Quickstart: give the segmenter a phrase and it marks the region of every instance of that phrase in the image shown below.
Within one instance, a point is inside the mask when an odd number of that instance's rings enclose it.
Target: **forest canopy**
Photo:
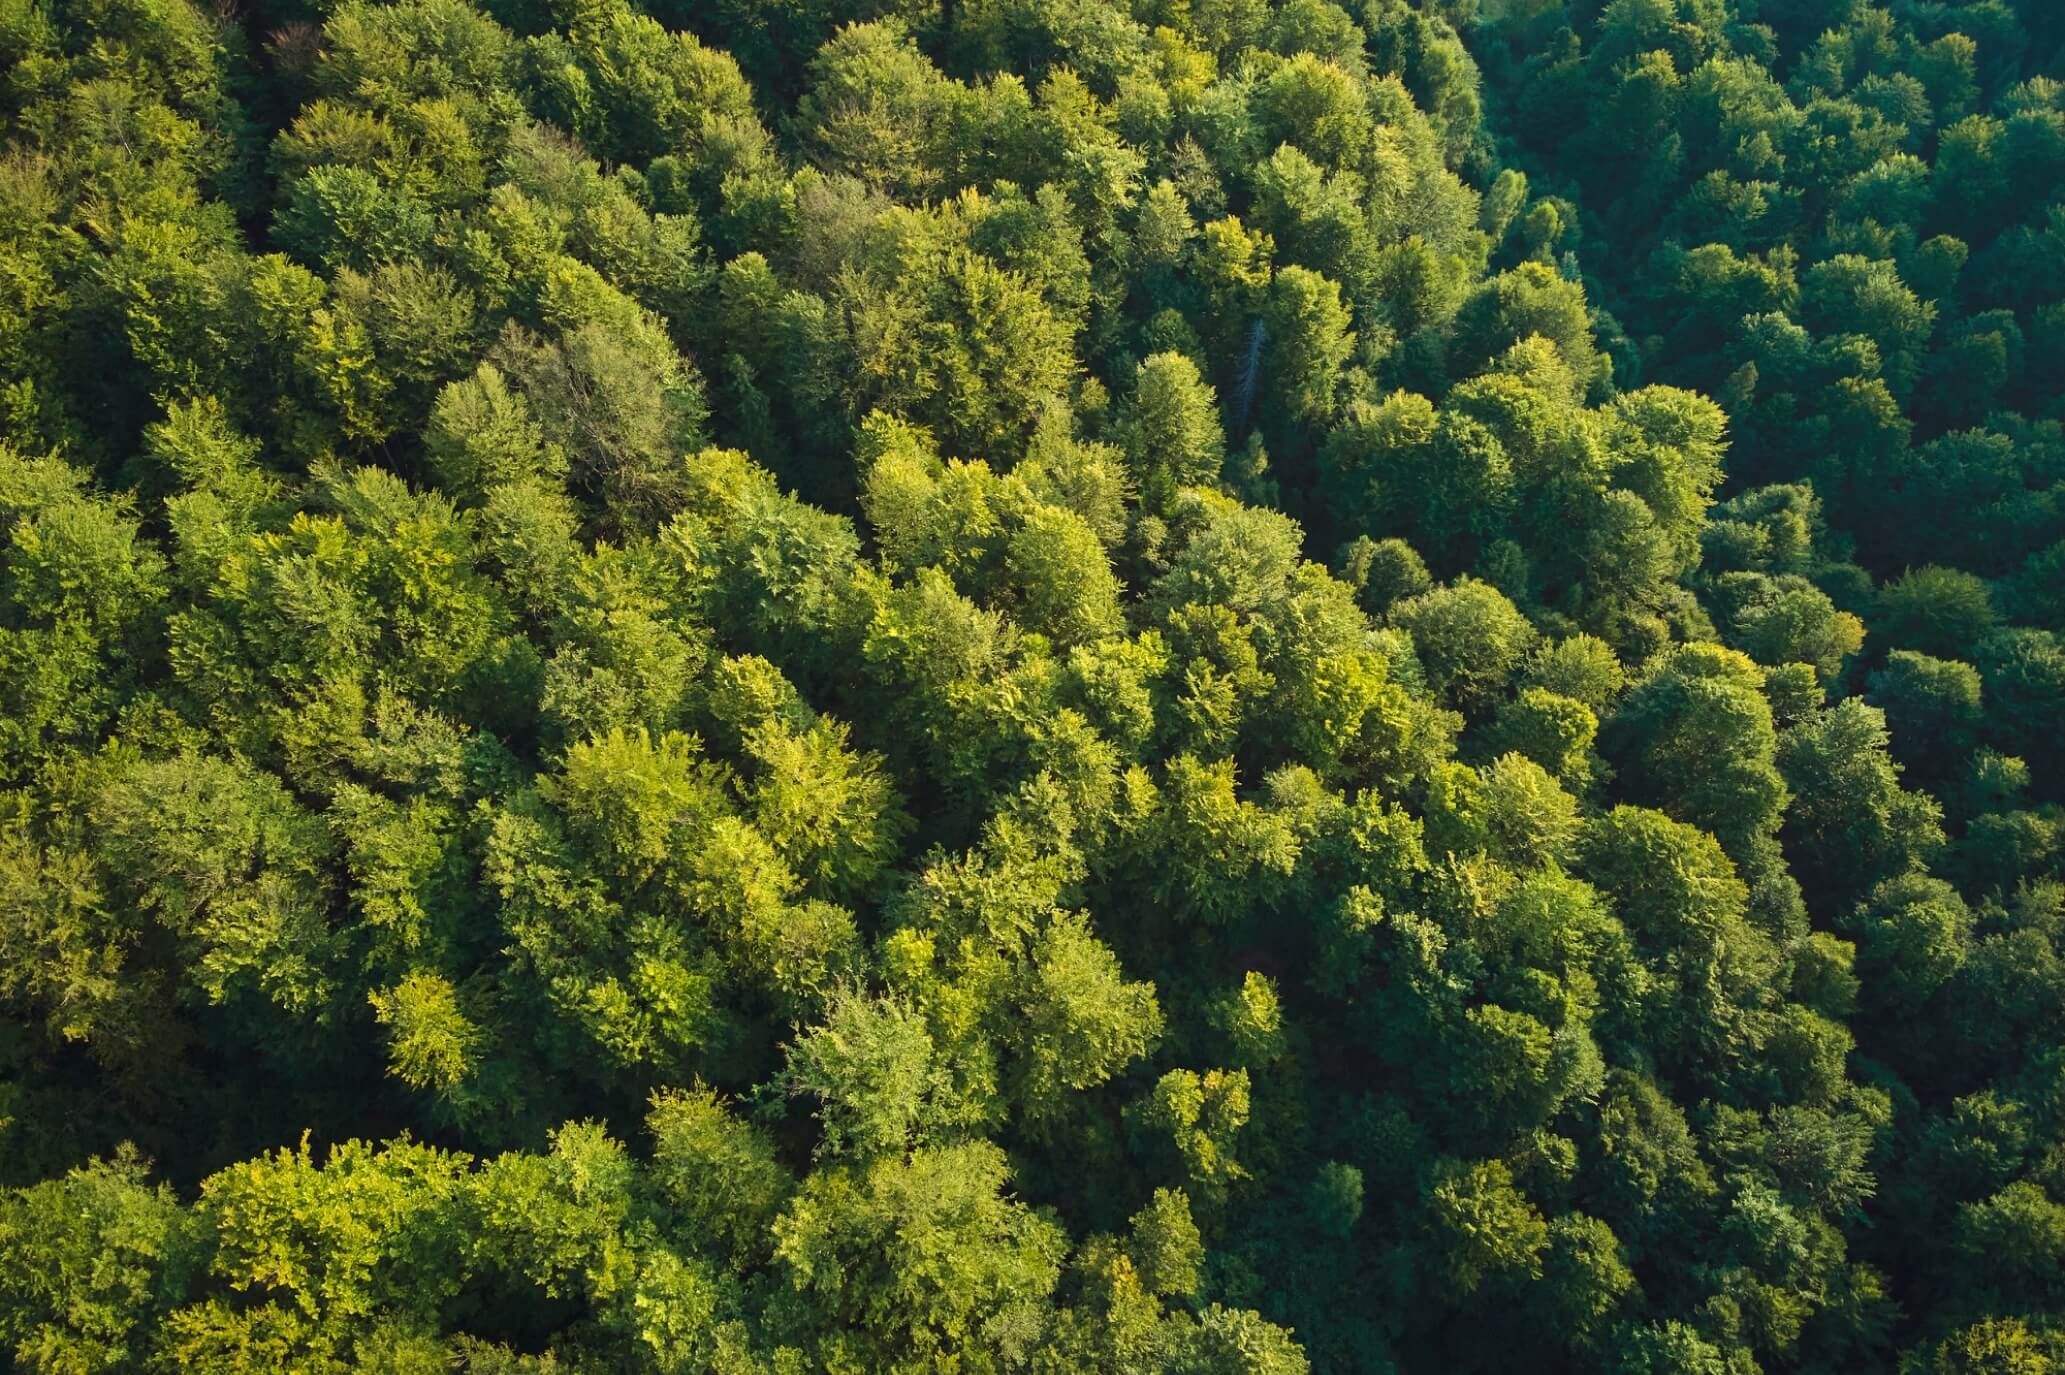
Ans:
[[[1588,1371],[1614,1375],[2065,1375],[2065,5],[2040,0],[225,0],[0,0],[0,1368],[39,1375],[131,1372],[828,1375]]]

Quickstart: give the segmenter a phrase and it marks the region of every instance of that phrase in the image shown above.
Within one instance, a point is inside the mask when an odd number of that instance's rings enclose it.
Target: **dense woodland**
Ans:
[[[1774,1372],[2036,1375],[2065,1370],[2065,4],[2034,0],[228,0],[0,0],[0,1367],[23,1372],[911,1373]]]

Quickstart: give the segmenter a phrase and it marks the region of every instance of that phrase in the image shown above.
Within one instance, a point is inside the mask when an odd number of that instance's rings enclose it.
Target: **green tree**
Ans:
[[[1141,363],[1135,375],[1133,391],[1121,421],[1129,463],[1137,481],[1146,484],[1161,482],[1178,486],[1209,485],[1217,481],[1224,459],[1224,436],[1220,426],[1213,389],[1202,381],[1196,364],[1179,353],[1157,353]]]
[[[1498,699],[1536,642],[1537,634],[1508,598],[1491,585],[1466,576],[1449,586],[1433,590],[1396,605],[1391,618],[1413,635],[1413,642],[1432,688],[1447,702],[1467,710],[1485,711]]]
[[[1338,284],[1307,268],[1286,266],[1277,273],[1267,299],[1267,376],[1293,419],[1315,425],[1330,419],[1336,406],[1336,385],[1356,343],[1349,312],[1342,300]]]
[[[1437,1163],[1425,1203],[1425,1227],[1444,1287],[1467,1296],[1489,1280],[1512,1278],[1539,1279],[1551,1236],[1539,1211],[1516,1189],[1510,1169],[1498,1159],[1470,1164],[1452,1158]]]
[[[1983,580],[1959,570],[1930,566],[1910,570],[1879,591],[1875,620],[1890,644],[1941,658],[1966,658],[1997,621],[1991,594]]]
[[[1094,1088],[1154,1048],[1165,1023],[1151,983],[1125,980],[1115,955],[1093,935],[1083,917],[1058,916],[1033,946],[1020,1002],[1026,1030],[1023,1096],[1030,1114],[1059,1112],[1064,1094]]]
[[[1712,830],[1738,857],[1746,855],[1754,836],[1776,830],[1789,793],[1776,761],[1778,743],[1769,705],[1762,692],[1764,676],[1746,657],[1718,646],[1693,644],[1679,647],[1660,658],[1654,670],[1631,691],[1602,734],[1603,751],[1638,798],[1656,802],[1672,814]]]
[[[202,1236],[167,1186],[149,1184],[146,1163],[126,1150],[111,1160],[91,1162],[64,1175],[8,1195],[0,1205],[0,1252],[9,1257],[7,1280],[0,1282],[0,1334],[12,1361],[25,1371],[113,1371],[140,1366],[149,1356],[156,1326],[182,1298],[203,1262]]]
[[[976,1369],[1005,1369],[1031,1355],[1067,1244],[1058,1225],[1004,1194],[1009,1175],[1002,1151],[978,1142],[823,1169],[808,1178],[774,1227],[778,1268],[813,1321],[808,1337],[817,1359],[832,1368],[851,1365],[882,1370],[929,1370],[945,1359]]]
[[[1846,895],[1858,894],[1874,882],[1922,865],[1941,847],[1940,808],[1928,795],[1904,790],[1898,783],[1899,769],[1887,752],[1888,740],[1883,712],[1852,697],[1785,733],[1778,759],[1793,794],[1783,834],[1804,880]]]
[[[809,1094],[817,1101],[825,1148],[834,1153],[850,1152],[864,1157],[890,1153],[901,1154],[933,1125],[942,1107],[936,1100],[947,1088],[924,1018],[916,1009],[897,1001],[844,992],[831,1000],[824,1023],[799,1036],[789,1049],[786,1076],[790,1091]]]

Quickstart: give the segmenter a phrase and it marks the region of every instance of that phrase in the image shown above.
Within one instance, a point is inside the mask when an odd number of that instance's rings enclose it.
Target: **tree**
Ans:
[[[1178,353],[1158,353],[1141,362],[1135,375],[1133,392],[1121,423],[1130,465],[1137,481],[1148,485],[1159,481],[1178,486],[1209,485],[1217,481],[1224,458],[1224,436],[1220,426],[1213,389],[1202,381],[1195,363]]]
[[[591,320],[551,343],[517,333],[506,335],[495,352],[501,369],[517,380],[548,441],[566,454],[570,478],[582,486],[626,529],[650,530],[681,507],[680,456],[701,446],[706,413],[701,377],[662,343]]]
[[[1245,1069],[1226,1071],[1213,1069],[1201,1075],[1191,1070],[1173,1070],[1164,1075],[1149,1094],[1129,1110],[1136,1132],[1172,1149],[1192,1193],[1214,1205],[1225,1198],[1229,1186],[1248,1174],[1235,1155],[1236,1138],[1250,1113],[1250,1077]]]
[[[1942,658],[1966,658],[1997,620],[1990,593],[1984,581],[1967,573],[1932,565],[1910,570],[1880,590],[1876,619],[1889,642],[1899,647]]]
[[[946,1087],[923,1016],[916,1009],[892,999],[873,999],[851,991],[837,995],[828,1007],[825,1022],[802,1035],[789,1047],[786,1078],[791,1092],[807,1093],[817,1099],[826,1151],[867,1156],[902,1152],[924,1135],[939,1109],[934,1100]]]
[[[1072,647],[1115,636],[1125,629],[1121,587],[1094,529],[1079,515],[1062,507],[1044,506],[1030,513],[1021,527],[1011,536],[1006,553],[1007,572],[1023,595],[1020,614],[1029,627],[1047,633],[1059,646]]]
[[[336,1146],[319,1167],[306,1142],[235,1167],[204,1180],[201,1197],[215,1234],[209,1270],[235,1289],[256,1290],[281,1312],[297,1312],[313,1321],[300,1338],[315,1359],[348,1353],[353,1340],[389,1314],[420,1330],[459,1289],[463,1226],[456,1214],[467,1158],[400,1141],[376,1150],[357,1140]],[[203,1325],[237,1325],[252,1315],[190,1309],[173,1320],[187,1319],[190,1337]]]
[[[155,1326],[182,1297],[203,1260],[195,1227],[166,1185],[150,1185],[146,1163],[127,1150],[111,1160],[96,1161],[6,1197],[0,1204],[0,1250],[11,1258],[6,1280],[0,1282],[0,1337],[14,1362],[25,1371],[112,1371],[136,1366],[147,1358]]]
[[[1960,1208],[1953,1240],[1961,1259],[1981,1270],[1989,1287],[2008,1305],[2041,1311],[2056,1301],[2058,1264],[2065,1251],[2065,1207],[2056,1203],[2035,1183],[2025,1180],[2011,1184],[1986,1200]]]
[[[1919,370],[1919,360],[1935,321],[1935,307],[1919,300],[1901,281],[1892,262],[1871,261],[1854,254],[1840,254],[1810,268],[1804,276],[1801,295],[1802,323],[1818,333],[1852,333],[1866,336],[1877,346],[1888,380],[1896,394],[1904,395],[1913,385]]]
[[[1168,1340],[1170,1370],[1189,1375],[1304,1375],[1310,1364],[1289,1333],[1249,1311],[1232,1311],[1213,1303],[1193,1322],[1181,1322]]]
[[[1025,1359],[1041,1326],[1045,1305],[1058,1280],[1065,1242],[1058,1225],[1003,1194],[1008,1175],[1004,1154],[980,1141],[813,1172],[774,1227],[777,1263],[807,1312],[817,1317],[812,1343],[819,1360],[835,1365],[859,1361],[881,1370],[919,1370],[945,1359],[991,1368]],[[1016,1321],[992,1323],[996,1314],[1011,1314]]]
[[[0,674],[15,705],[0,725],[0,765],[11,779],[64,742],[84,742],[102,729],[134,682],[150,639],[162,623],[167,568],[161,553],[139,538],[138,522],[126,504],[89,495],[82,473],[55,458],[34,460],[0,448],[0,521],[7,529],[8,545],[0,560],[8,588],[0,609]],[[208,427],[218,412],[195,403],[191,428]],[[233,466],[241,454],[230,442],[222,461]],[[204,445],[219,434],[195,435]]]
[[[1887,878],[1875,887],[1845,926],[1857,940],[1863,999],[1868,1007],[1882,1008],[1889,1015],[1900,1015],[1921,1005],[1955,972],[1967,956],[1973,918],[1960,896],[1945,882],[1916,873]]]
[[[456,992],[449,981],[433,973],[415,973],[402,980],[393,989],[368,995],[377,1017],[389,1030],[391,1041],[391,1073],[412,1087],[449,1092],[461,1085],[474,1070],[480,1032],[458,1005]]]
[[[1857,616],[1838,610],[1827,594],[1800,579],[1771,579],[1751,574],[1723,576],[1724,594],[1737,603],[1734,639],[1752,659],[1770,668],[1792,663],[1810,663],[1823,683],[1837,680],[1847,659],[1864,646],[1864,623]]]
[[[1658,802],[1671,813],[1711,829],[1739,856],[1745,854],[1753,836],[1775,830],[1789,795],[1776,763],[1777,737],[1762,689],[1764,675],[1744,656],[1714,645],[1684,645],[1661,657],[1650,675],[1633,688],[1602,734],[1603,753],[1631,784],[1635,796]]]
[[[1714,1055],[1741,1032],[1742,1004],[1755,1000],[1778,966],[1779,953],[1769,937],[1748,923],[1749,890],[1715,838],[1657,812],[1622,806],[1587,824],[1579,840],[1577,872],[1616,900],[1621,920],[1651,966],[1671,979],[1681,1006],[1658,1005],[1654,1033],[1675,1054],[1701,1059]]]
[[[1538,687],[1526,687],[1502,707],[1490,729],[1489,748],[1500,754],[1516,753],[1534,761],[1570,791],[1581,794],[1593,779],[1592,748],[1598,729],[1598,719],[1584,702]]]
[[[776,1158],[773,1143],[752,1125],[735,1117],[712,1090],[698,1090],[655,1093],[645,1124],[653,1143],[654,1184],[674,1208],[670,1223],[682,1231],[698,1253],[729,1257],[732,1264],[742,1269],[765,1260],[771,1243],[769,1228],[795,1186],[790,1174]]]
[[[194,990],[218,1005],[241,993],[256,993],[283,1010],[304,1015],[323,1009],[336,994],[341,949],[325,918],[330,891],[326,862],[335,844],[320,820],[302,809],[274,775],[226,759],[174,757],[111,770],[88,804],[100,842],[99,859],[112,887],[176,944]]]
[[[1449,586],[1421,594],[1394,607],[1391,618],[1410,632],[1431,687],[1446,700],[1459,707],[1483,711],[1497,699],[1536,641],[1536,634],[1507,597],[1490,585],[1466,576]]]
[[[1531,336],[1540,336],[1553,344],[1581,388],[1604,376],[1605,363],[1592,340],[1584,292],[1579,284],[1561,278],[1545,264],[1525,263],[1482,284],[1458,310],[1449,359],[1450,371],[1459,376],[1471,376],[1511,346]]]
[[[582,13],[562,37],[557,31],[530,41],[528,59],[545,113],[603,155],[643,162],[663,156],[679,156],[714,191],[726,171],[746,171],[765,154],[767,137],[754,114],[750,88],[730,55],[704,46],[692,34],[667,32],[658,21],[619,5],[604,4]]]
[[[1982,717],[1982,683],[1978,673],[1967,664],[1933,658],[1910,650],[1897,650],[1888,655],[1886,667],[1870,677],[1872,704],[1885,711],[1891,732],[1891,747],[1901,763],[1932,780],[1947,775],[1952,761],[1962,759],[1972,749]]]
[[[1307,424],[1319,424],[1332,417],[1339,374],[1356,343],[1349,312],[1341,299],[1340,286],[1319,273],[1303,267],[1286,266],[1277,273],[1266,304],[1267,372],[1271,385],[1294,419]]]
[[[965,93],[933,67],[911,41],[889,25],[853,24],[840,29],[812,58],[808,89],[797,105],[796,116],[815,164],[827,170],[844,173],[891,194],[919,198],[937,190],[945,167],[946,138]]]
[[[1409,544],[1397,537],[1374,542],[1360,535],[1343,548],[1336,560],[1336,573],[1357,589],[1358,601],[1372,616],[1384,616],[1394,604],[1429,591],[1433,582],[1423,559]]]
[[[1635,1288],[1635,1276],[1626,1265],[1619,1240],[1605,1222],[1581,1213],[1570,1213],[1551,1221],[1549,1246],[1544,1258],[1544,1307],[1554,1332],[1568,1334],[1575,1345],[1595,1340],[1626,1295]]]
[[[898,851],[910,821],[877,753],[858,753],[850,747],[847,727],[821,716],[799,729],[776,712],[755,712],[733,718],[741,733],[741,751],[754,767],[745,806],[755,828],[781,853],[802,882],[826,901],[842,901],[871,892]]]
[[[2044,1343],[2020,1318],[1988,1318],[1956,1332],[1935,1349],[1929,1370],[1946,1375],[1964,1375],[1968,1372],[1997,1371],[2007,1375],[2047,1375],[2054,1365]]]
[[[1484,825],[1493,855],[1515,865],[1554,864],[1565,857],[1578,829],[1577,804],[1537,762],[1517,752],[1498,756],[1481,770]]]
[[[1720,477],[1724,453],[1726,418],[1720,409],[1704,397],[1672,387],[1652,386],[1617,397],[1612,408],[1617,425],[1609,443],[1619,456],[1614,483],[1634,493],[1647,507],[1682,569],[1689,569],[1698,556],[1701,525]]]
[[[1471,1163],[1450,1159],[1438,1163],[1426,1199],[1426,1228],[1444,1286],[1456,1292],[1469,1295],[1489,1280],[1515,1277],[1539,1278],[1543,1255],[1550,1242],[1548,1227],[1538,1211],[1515,1187],[1510,1169],[1500,1160]]]
[[[950,453],[1010,462],[1022,454],[1035,419],[1050,402],[1066,393],[1074,371],[1070,327],[1026,278],[964,248],[904,265],[891,282],[842,281],[838,285],[851,320],[851,412],[857,416],[876,407],[928,424]]]
[[[1856,895],[1874,882],[1920,866],[1941,846],[1940,809],[1931,798],[1899,787],[1897,765],[1889,758],[1884,715],[1853,697],[1785,733],[1778,759],[1793,794],[1783,833],[1809,886],[1824,883],[1841,895]]]
[[[1158,1295],[1185,1295],[1194,1293],[1199,1282],[1198,1266],[1204,1255],[1203,1240],[1192,1218],[1188,1198],[1181,1190],[1157,1188],[1148,1204],[1130,1218],[1128,1250],[1147,1290]]]
[[[1613,703],[1627,681],[1623,667],[1610,646],[1596,637],[1583,633],[1541,644],[1524,670],[1528,685],[1577,701],[1601,715]]]
[[[532,479],[556,479],[565,475],[567,460],[563,451],[549,444],[522,394],[511,390],[501,370],[485,362],[467,379],[447,384],[438,394],[424,434],[425,457],[441,488],[458,501],[475,503],[496,485]]]
[[[1083,917],[1058,916],[1035,944],[1020,1001],[1027,1027],[1024,1100],[1034,1115],[1061,1110],[1063,1093],[1095,1087],[1150,1050],[1161,1035],[1164,1020],[1151,983],[1126,981],[1113,953],[1093,936]]]

